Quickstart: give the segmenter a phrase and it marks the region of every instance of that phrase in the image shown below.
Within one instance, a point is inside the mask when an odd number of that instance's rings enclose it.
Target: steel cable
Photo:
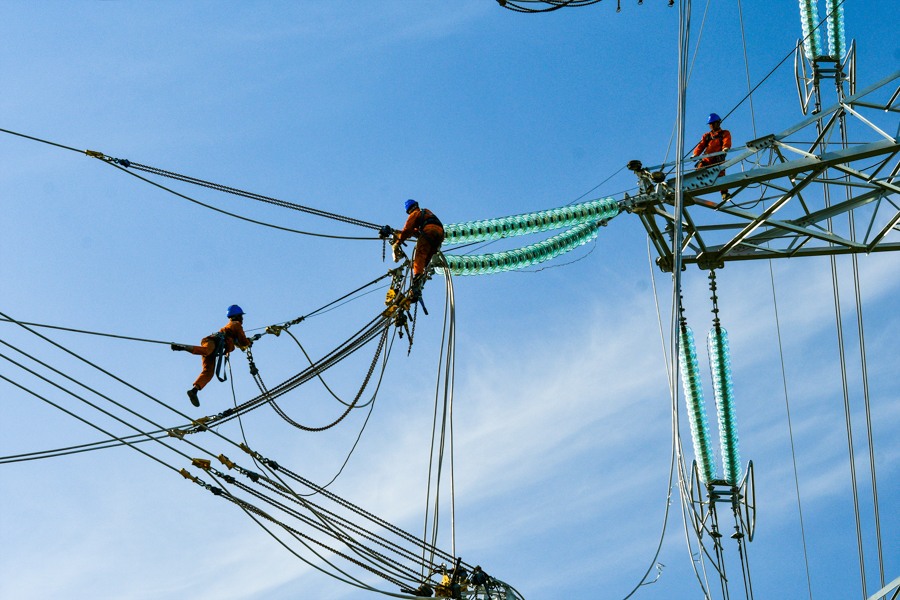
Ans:
[[[374,356],[366,376],[361,386],[352,403],[349,404],[343,414],[335,421],[325,426],[319,427],[311,427],[305,426],[296,422],[286,415],[273,399],[268,402],[279,415],[287,422],[297,428],[309,432],[319,432],[327,430],[335,426],[343,420],[353,409],[362,395],[373,373],[384,345],[390,326],[385,326]],[[268,397],[268,393],[260,376],[257,373],[254,378],[263,395]]]
[[[793,435],[786,379],[786,372],[778,312],[773,269],[771,259],[769,263],[772,288],[774,310],[783,382],[789,437],[791,448],[792,459],[797,499],[805,566],[807,579],[809,598],[812,600],[811,584],[811,580],[809,568],[808,556],[799,487],[799,481],[796,458],[796,454]]]
[[[178,469],[168,464],[156,457],[140,449],[135,447],[133,443],[127,441],[107,431],[85,419],[77,415],[31,390],[1,374],[0,378],[47,403],[78,420],[98,430],[116,440],[130,447],[170,469],[178,473]]]
[[[206,451],[195,444],[193,444],[189,442],[190,445],[195,447],[202,451],[205,454],[212,456],[212,453]],[[161,444],[164,446],[169,449],[174,451],[178,453],[184,457],[189,459],[190,458],[186,455],[170,447],[165,444]],[[330,563],[323,557],[317,553],[316,552],[317,556],[318,556],[324,560],[331,566],[340,572],[343,573],[340,569]],[[387,592],[385,592],[381,590],[374,590],[376,591],[380,591],[381,593],[385,593],[389,595],[401,597],[404,597],[395,594],[391,594]],[[22,389],[26,389],[22,386],[20,386],[14,382],[4,377],[5,380],[9,381],[18,387],[22,387]],[[102,431],[114,439],[120,439],[113,435],[107,434],[109,433],[101,429],[101,431]],[[79,419],[84,421],[84,419],[73,414],[68,411],[64,411]],[[305,560],[307,559],[304,559],[291,550],[293,554],[294,554],[303,560],[308,563],[309,562]],[[414,539],[410,534],[406,534],[406,537],[410,538],[414,541],[415,541],[415,537]],[[326,572],[328,571],[322,571],[334,577],[338,577],[332,573]],[[158,460],[159,462],[163,462],[156,458],[157,457],[153,457],[152,455],[148,455],[150,456],[156,460]],[[36,335],[43,337],[38,334],[37,333],[30,330],[28,331],[30,331]],[[367,589],[375,589],[368,586],[362,586],[365,587]],[[293,491],[288,488],[284,488],[289,491],[293,494]],[[56,344],[50,340],[46,340],[58,346],[60,345]],[[103,370],[98,367],[97,367],[91,363],[88,364],[90,364],[96,368]],[[175,470],[177,470],[178,469],[174,469],[175,468],[170,466],[172,465],[166,465]],[[218,436],[221,437],[226,440],[228,439],[220,435]],[[311,548],[310,549],[311,551],[315,553],[315,550]],[[85,362],[90,362],[83,359],[81,359]],[[358,561],[354,561],[355,564],[358,564]],[[55,406],[58,406],[51,402],[49,402]],[[328,493],[330,496],[334,497],[332,494]],[[228,440],[230,443],[234,444],[234,442],[230,442],[230,440]],[[60,346],[60,348],[61,348],[65,350],[66,349]],[[69,390],[63,390],[66,391],[71,394],[72,393],[67,391]],[[265,460],[264,462],[268,467],[268,463],[265,463]],[[340,535],[339,537],[338,535],[338,539],[341,539]],[[109,374],[110,376],[115,377],[110,374]],[[141,390],[137,390],[135,387],[136,391],[139,391]],[[93,406],[92,404],[88,402],[88,404],[90,404]],[[141,417],[144,418],[146,421],[146,418],[145,417]],[[128,425],[130,426],[134,428],[134,426]],[[315,515],[315,511],[313,509],[313,511]],[[344,504],[349,504],[347,503],[341,503]],[[146,454],[147,453],[142,452],[142,453]],[[97,393],[95,390],[94,393]],[[61,388],[59,389],[63,389],[65,388]],[[140,416],[142,415],[138,415],[136,416]],[[277,540],[277,536],[275,536],[276,538]],[[27,329],[27,328],[28,327],[24,328]],[[84,385],[82,384],[81,384],[79,385]],[[86,389],[91,389],[89,388],[88,388]],[[275,475],[276,477],[278,476],[276,475]],[[269,532],[270,534],[272,533],[270,532]],[[306,547],[309,548],[309,546]],[[291,549],[289,548],[288,548],[289,550]],[[371,568],[368,569],[371,570]],[[302,539],[301,542],[302,544]],[[340,579],[339,576],[338,578]],[[78,383],[77,381],[76,383]],[[57,387],[59,387],[58,385]],[[131,387],[133,387],[132,385]],[[26,391],[28,391],[27,389]],[[101,408],[100,410],[102,410]],[[135,429],[137,429],[136,427]],[[165,464],[164,462],[163,464]],[[325,493],[327,493],[326,491]],[[394,529],[393,527],[392,529]],[[342,556],[344,556],[343,554]],[[353,560],[352,558],[351,560]],[[313,566],[315,566],[314,564]],[[265,527],[264,528],[265,530]]]
[[[386,325],[387,317],[379,315],[347,341],[317,362],[314,367],[310,367],[271,389],[267,389],[266,392],[239,405],[237,409],[225,411],[211,418],[205,425],[209,426],[222,424],[263,405],[307,382],[315,376],[346,358],[373,339],[382,329]],[[190,432],[200,431],[196,428]]]
[[[241,482],[236,481],[234,485],[243,490],[275,507],[305,524],[322,533],[334,536],[334,530],[324,525],[301,513],[280,501],[270,497]],[[363,550],[370,553],[379,561],[390,565],[394,569],[401,572],[408,571],[412,575],[402,575],[408,580],[417,581],[415,571],[363,545],[347,535],[340,535],[337,539],[345,543],[352,551]],[[364,530],[354,532],[387,549],[389,547],[376,539],[370,534]],[[284,493],[276,489],[266,488],[286,499],[291,499],[290,495]],[[358,548],[354,548],[352,543],[357,544]]]
[[[380,388],[395,338],[392,336],[388,349],[383,360],[382,368],[378,383],[371,399],[367,404],[359,405],[358,409],[368,404],[370,409],[356,439],[347,456],[335,476],[327,483],[321,486],[320,489],[325,489],[333,483],[343,471],[357,446],[365,429],[373,411],[375,400]],[[299,496],[306,497],[310,497],[320,493],[316,491],[309,494],[296,494]]]
[[[171,189],[137,174],[113,162],[101,159],[97,159],[102,162],[110,165],[138,179],[191,202],[209,209],[234,218],[259,225],[283,231],[318,237],[334,239],[357,240],[371,240],[382,241],[377,237],[365,237],[343,236],[310,232],[279,226],[248,218],[210,205],[175,191]]]
[[[319,493],[338,504],[351,511],[390,531],[407,541],[419,545],[424,543],[425,547],[446,560],[454,560],[454,556],[420,540],[413,535],[352,503],[313,483],[287,468],[280,466],[278,471],[285,474],[290,478]],[[471,566],[464,562],[462,564],[471,569]]]
[[[300,234],[335,239],[362,240],[380,240],[380,238],[341,236],[302,231],[258,221],[219,209],[196,200],[138,175],[117,164],[119,160],[86,150],[81,150],[39,138],[0,128],[0,132],[5,133],[90,156],[119,169],[139,179],[182,198],[220,213],[242,220],[267,227]],[[316,209],[308,209],[299,205],[287,206],[298,210],[302,209],[316,215],[331,218],[341,217],[338,220],[349,219],[345,222],[371,228],[379,229],[379,226],[337,215]],[[262,201],[272,201],[277,204],[284,201],[279,201],[261,196],[255,199],[268,198]],[[250,197],[256,196],[249,193],[243,193]],[[283,202],[287,205],[291,205],[292,203]]]
[[[312,208],[254,193],[241,190],[227,186],[206,181],[188,176],[175,173],[161,169],[129,161],[126,167],[133,168],[156,175],[243,197],[310,214],[317,216],[331,219],[350,224],[372,229],[379,230],[381,226],[353,218],[340,215],[319,209]],[[116,162],[121,165],[121,160]]]

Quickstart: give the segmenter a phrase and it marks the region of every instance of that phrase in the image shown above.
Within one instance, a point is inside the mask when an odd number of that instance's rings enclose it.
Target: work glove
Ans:
[[[171,350],[176,351],[187,351],[188,347],[184,345],[172,343],[171,346]]]
[[[389,225],[384,225],[379,231],[379,237],[382,239],[386,239],[392,235],[393,231]]]
[[[400,262],[404,255],[403,251],[399,243],[392,243],[393,252],[392,257],[394,263]]]

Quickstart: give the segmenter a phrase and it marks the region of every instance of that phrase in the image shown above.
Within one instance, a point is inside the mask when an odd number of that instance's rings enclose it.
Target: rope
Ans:
[[[449,414],[450,466],[451,501],[451,552],[456,556],[455,525],[455,487],[454,464],[453,421],[453,395],[455,380],[455,296],[451,274],[445,259],[443,265],[446,271],[446,286],[450,309],[450,332],[447,353],[447,361],[444,379],[445,383],[444,391],[445,399],[449,394],[448,410]]]
[[[0,318],[0,322],[17,323],[34,327],[53,329],[84,334],[114,338],[135,341],[167,345],[171,345],[172,342],[156,340],[90,331],[51,325],[19,321],[7,318]],[[300,320],[304,320],[313,316],[334,304],[391,275],[386,274],[368,283],[324,306],[300,318]],[[262,328],[257,328],[248,331],[255,331]]]
[[[281,331],[285,331],[292,325],[298,324],[307,319],[316,316],[320,313],[331,312],[323,310],[374,284],[385,278],[392,276],[392,272],[390,271],[385,274],[369,282],[325,305],[307,314],[294,319],[290,321],[286,321],[279,325],[273,325],[266,327],[261,327],[249,330],[247,331],[255,331],[263,329],[268,333],[273,333],[277,337]],[[349,300],[343,304],[360,298],[381,288],[376,289]],[[330,310],[342,305],[340,304]]]
[[[339,398],[331,389],[327,384],[322,377],[320,373],[315,374],[325,388],[337,401],[345,406],[351,406]],[[294,335],[289,331],[285,331],[297,344],[310,364],[311,367],[314,367],[314,364],[310,357],[303,347]]]
[[[677,132],[676,141],[676,155],[680,158],[676,163],[676,183],[674,212],[676,216],[672,244],[673,261],[672,314],[670,340],[673,363],[673,384],[671,392],[673,416],[678,428],[679,369],[674,368],[679,353],[678,340],[679,317],[681,313],[681,278],[682,256],[682,215],[684,203],[682,184],[684,171],[683,159],[685,144],[685,122],[687,87],[687,64],[689,56],[689,47],[691,16],[691,0],[682,0],[679,4],[679,47],[678,70],[678,103],[676,123]],[[709,584],[702,579],[694,561],[692,548],[688,532],[686,503],[685,469],[679,431],[676,441],[679,458],[679,487],[685,538],[691,565],[704,596],[709,599]]]
[[[427,544],[430,505],[431,497],[430,497],[438,416],[439,395],[441,376],[441,367],[445,349],[449,311],[449,296],[446,296],[442,334],[439,356],[439,365],[435,393],[435,402],[429,458],[429,463],[427,479],[423,544]],[[435,521],[437,521],[438,513],[439,487],[440,476],[438,472],[435,494]],[[433,522],[432,527],[433,533],[430,545],[431,549],[436,547],[437,523]],[[423,576],[426,562],[425,558],[426,550],[423,545]],[[427,563],[434,565],[434,550]],[[442,459],[443,443],[440,447],[439,463]],[[444,424],[442,421],[442,438]]]
[[[698,55],[700,42],[705,28],[705,22],[711,0],[707,0],[696,44],[695,43],[694,51],[687,77],[687,83],[689,84],[691,78],[694,65]],[[672,142],[673,143],[677,127],[676,125],[673,129],[666,151],[663,162],[660,168],[664,167],[667,161]]]

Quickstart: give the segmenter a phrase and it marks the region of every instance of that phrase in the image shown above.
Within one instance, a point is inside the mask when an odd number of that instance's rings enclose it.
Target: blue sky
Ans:
[[[628,1],[617,15],[614,2],[537,16],[501,10],[493,0],[450,2],[143,3],[126,1],[5,3],[0,28],[0,127],[377,223],[403,224],[402,201],[415,197],[447,223],[502,216],[568,204],[616,173],[630,159],[662,163],[675,121],[677,13],[660,0]],[[455,403],[457,548],[462,556],[519,589],[527,597],[624,597],[649,567],[662,525],[669,460],[669,400],[643,229],[635,217],[623,214],[570,257],[585,259],[558,269],[455,279],[458,345]],[[79,154],[5,135],[0,138],[0,310],[20,320],[191,344],[225,324],[225,307],[239,303],[249,330],[300,316],[384,273],[380,243],[310,238],[244,223],[189,203]],[[356,598],[367,595],[312,571],[276,544],[243,514],[126,447],[0,467],[0,595],[4,598]],[[859,597],[859,575],[828,259],[814,258],[773,264],[814,598]],[[733,263],[719,273],[721,316],[731,338],[742,456],[756,465],[760,517],[749,555],[757,597],[806,597],[807,591],[768,263]],[[335,492],[416,533],[421,527],[440,332],[442,281],[437,277],[424,292],[432,316],[419,318],[412,355],[394,351],[372,416]],[[887,580],[900,576],[898,488],[900,407],[896,386],[898,268],[896,256],[860,257],[861,280]],[[688,94],[688,141],[702,134],[708,112],[728,113],[747,93],[737,2],[710,3]],[[199,359],[155,345],[55,332],[47,335],[159,398],[193,412],[184,393],[199,372]],[[358,410],[328,433],[299,433],[265,408],[243,419],[250,445],[314,481],[328,481],[340,467],[366,416]],[[4,382],[0,386],[0,456],[101,440],[100,434]],[[846,3],[847,37],[857,39],[861,87],[900,68],[894,6],[872,1]],[[743,6],[750,80],[757,83],[792,49],[801,32],[796,2]],[[172,416],[10,324],[0,324],[0,337],[141,412],[170,424]],[[856,334],[848,324],[847,343],[869,594],[878,588]],[[312,355],[327,353],[384,306],[378,292],[293,328]],[[638,593],[647,598],[700,598],[674,504],[659,561],[665,565],[659,580]],[[790,59],[753,96],[758,135],[782,131],[801,119]],[[225,210],[285,227],[356,236],[356,228],[196,188],[172,187]],[[303,368],[304,358],[289,339],[267,336],[253,350],[264,379],[277,383]],[[341,410],[322,387],[310,382],[280,403],[297,420],[325,424]],[[706,274],[692,267],[684,277],[686,313],[699,338],[711,325]],[[325,376],[340,394],[352,396],[369,359],[367,349]],[[0,373],[74,410],[78,404],[3,360]],[[230,387],[213,381],[201,394],[200,417],[232,404]],[[749,102],[726,121],[737,145],[753,137]],[[587,197],[620,197],[635,181],[623,171]],[[235,358],[237,399],[255,395],[243,357]],[[840,260],[846,323],[854,322],[848,260]],[[664,314],[670,277],[656,272]],[[694,3],[695,42],[705,4]],[[230,423],[220,432],[238,440],[241,432]]]

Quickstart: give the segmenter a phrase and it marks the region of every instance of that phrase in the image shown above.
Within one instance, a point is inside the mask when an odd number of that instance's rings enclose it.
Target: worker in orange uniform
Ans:
[[[715,113],[711,113],[708,118],[708,123],[710,131],[704,134],[692,153],[694,157],[722,152],[724,153],[716,156],[706,156],[696,163],[697,168],[707,168],[726,161],[725,153],[733,146],[730,131],[721,128],[721,118]],[[721,193],[723,199],[731,198],[727,190],[722,190]],[[718,176],[725,174],[724,168]]]
[[[402,230],[394,231],[397,245],[412,237],[417,237],[413,266],[414,277],[412,287],[414,299],[417,299],[424,281],[426,269],[431,259],[439,249],[444,239],[444,231],[441,221],[429,210],[420,208],[415,200],[410,199],[405,202],[405,209],[409,216]]]
[[[226,312],[230,322],[218,332],[202,339],[200,346],[192,346],[177,344],[171,344],[172,351],[188,351],[195,355],[202,356],[203,366],[201,374],[187,393],[193,406],[199,407],[198,392],[205,387],[217,372],[217,359],[219,359],[219,367],[221,367],[221,359],[234,350],[236,341],[240,347],[250,347],[252,343],[260,338],[262,334],[257,334],[250,338],[246,337],[242,325],[244,311],[237,305],[231,305]]]

